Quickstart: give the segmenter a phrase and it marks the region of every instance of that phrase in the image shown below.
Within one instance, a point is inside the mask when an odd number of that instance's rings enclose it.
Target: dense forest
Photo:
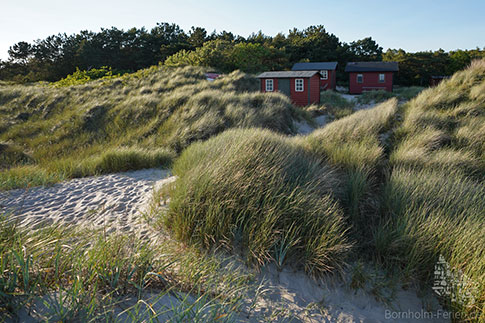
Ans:
[[[192,65],[197,66],[207,66],[221,72],[228,72],[238,69],[251,73],[267,70],[289,69],[295,62],[308,61],[339,61],[339,80],[345,80],[344,68],[347,61],[369,61],[382,60],[399,62],[400,69],[395,82],[400,85],[427,85],[431,75],[450,75],[468,65],[473,59],[485,57],[485,49],[459,50],[448,52],[441,50],[410,53],[403,50],[389,49],[386,52],[370,37],[347,43],[340,41],[337,36],[328,32],[322,25],[309,27],[303,30],[291,29],[287,35],[280,33],[274,36],[265,35],[261,32],[255,33],[246,38],[226,31],[209,33],[202,27],[193,27],[187,33],[175,24],[159,23],[149,31],[144,27],[124,30],[113,27],[99,32],[85,31],[70,35],[64,34],[53,35],[30,43],[22,41],[11,46],[9,50],[9,60],[0,62],[0,79],[20,83],[40,81],[57,81],[78,70],[88,70],[109,67],[112,73],[132,72],[152,65],[161,64],[172,66]]]

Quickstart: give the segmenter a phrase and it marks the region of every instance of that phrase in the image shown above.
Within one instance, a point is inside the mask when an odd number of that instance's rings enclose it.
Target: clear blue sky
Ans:
[[[408,51],[431,50],[442,48],[446,50],[480,48],[485,48],[485,0],[336,0],[332,1],[320,0],[298,1],[244,0],[240,1],[206,0],[116,0],[3,0],[0,6],[0,59],[6,59],[8,47],[19,41],[31,41],[54,34],[65,32],[69,34],[85,30],[97,31],[102,27],[108,28],[113,26],[124,29],[144,26],[149,29],[159,22],[177,23],[187,32],[192,25],[206,28],[209,32],[226,30],[246,37],[251,33],[260,30],[269,35],[274,35],[279,32],[287,33],[289,29],[295,27],[302,29],[311,25],[323,24],[329,32],[335,34],[342,41],[348,42],[366,37],[371,36],[384,48],[402,48]]]

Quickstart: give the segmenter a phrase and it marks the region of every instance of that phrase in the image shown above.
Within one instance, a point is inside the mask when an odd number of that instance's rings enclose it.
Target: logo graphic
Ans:
[[[435,266],[434,275],[434,283],[432,288],[438,296],[447,298],[456,303],[469,305],[475,303],[475,296],[478,292],[478,284],[469,279],[461,270],[452,270],[449,264],[441,254]]]

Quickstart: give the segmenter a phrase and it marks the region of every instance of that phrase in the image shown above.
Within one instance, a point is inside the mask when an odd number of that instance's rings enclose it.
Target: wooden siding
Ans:
[[[393,72],[349,72],[349,92],[352,94],[359,94],[366,91],[379,90],[384,90],[392,93],[393,87]],[[363,83],[357,83],[357,75],[362,73],[363,77]],[[381,83],[379,80],[379,74],[385,74],[385,81]]]

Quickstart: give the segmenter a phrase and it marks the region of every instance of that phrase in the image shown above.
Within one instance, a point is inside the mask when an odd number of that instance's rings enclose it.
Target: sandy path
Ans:
[[[35,227],[41,224],[82,224],[108,228],[112,231],[116,230],[129,231],[144,230],[140,215],[146,208],[152,196],[153,188],[173,180],[168,170],[151,169],[76,179],[56,184],[50,187],[39,187],[28,189],[17,189],[4,192],[0,192],[0,214],[5,213],[14,218],[23,226]]]

